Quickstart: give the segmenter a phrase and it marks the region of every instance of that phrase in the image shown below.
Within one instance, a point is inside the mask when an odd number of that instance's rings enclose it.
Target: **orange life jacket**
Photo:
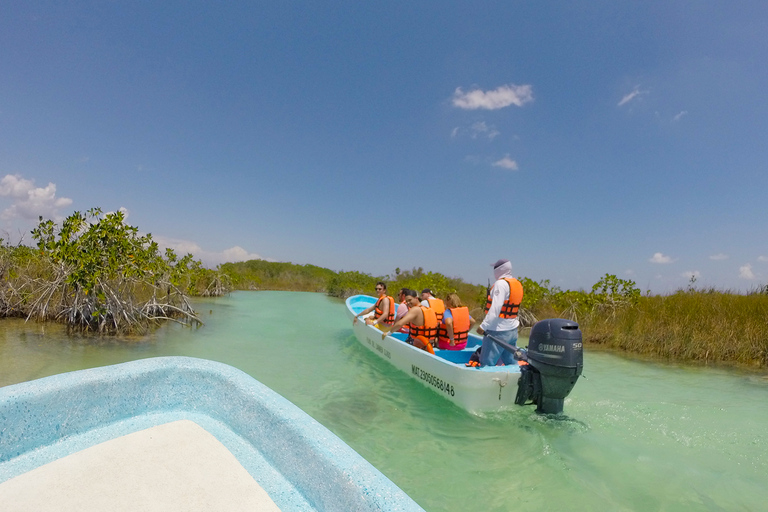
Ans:
[[[427,299],[430,308],[434,310],[437,318],[438,325],[441,323],[444,311],[445,311],[445,306],[444,302],[440,299],[435,298]]]
[[[409,324],[410,335],[413,337],[422,336],[429,340],[431,340],[437,337],[438,325],[435,312],[433,309],[422,306],[418,306],[422,310],[424,322],[423,326],[417,326],[412,323]]]
[[[470,325],[470,317],[468,307],[461,307],[457,308],[448,308],[453,317],[453,329],[455,346],[467,342]],[[441,345],[450,344],[450,339],[448,336],[447,330],[444,325],[440,325],[438,332],[438,339]]]
[[[394,324],[395,320],[395,303],[394,299],[390,296],[381,296],[377,301],[375,305],[375,319],[379,319],[386,325],[390,325]],[[383,309],[380,308],[380,305],[384,299],[388,299],[390,304],[389,312],[386,318],[382,319],[380,318],[383,314]]]
[[[515,278],[506,278],[501,278],[509,284],[510,291],[509,296],[502,306],[499,316],[501,318],[516,318],[518,314],[519,308],[523,298],[523,288],[521,283]],[[484,309],[484,313],[488,313],[492,303],[492,298],[489,291]]]

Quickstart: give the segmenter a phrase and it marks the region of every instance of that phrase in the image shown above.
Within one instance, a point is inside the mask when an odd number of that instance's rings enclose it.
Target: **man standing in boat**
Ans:
[[[438,323],[435,312],[433,309],[421,305],[419,298],[414,290],[408,290],[406,293],[406,301],[410,308],[406,314],[387,329],[383,329],[382,340],[391,332],[395,332],[408,323],[410,334],[407,341],[411,343],[416,347],[434,354],[434,350],[432,346],[432,341],[437,338],[438,328]]]
[[[366,315],[372,311],[375,311],[373,316],[365,319],[366,324],[371,325],[380,329],[391,326],[395,320],[395,303],[394,299],[386,294],[387,288],[385,282],[377,282],[375,289],[379,297],[376,303],[355,316],[353,323],[354,326],[360,316]]]
[[[480,360],[480,366],[495,366],[500,358],[505,365],[517,363],[513,353],[493,341],[494,339],[515,347],[518,339],[518,313],[523,296],[523,289],[521,283],[512,276],[512,267],[509,260],[501,259],[493,264],[495,281],[489,292],[485,307],[485,318],[477,329],[477,333],[483,336]]]

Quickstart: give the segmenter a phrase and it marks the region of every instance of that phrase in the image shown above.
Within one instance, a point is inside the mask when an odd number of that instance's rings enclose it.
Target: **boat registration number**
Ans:
[[[412,374],[441,391],[445,392],[451,396],[455,396],[454,387],[443,380],[421,369],[415,365],[412,365]]]

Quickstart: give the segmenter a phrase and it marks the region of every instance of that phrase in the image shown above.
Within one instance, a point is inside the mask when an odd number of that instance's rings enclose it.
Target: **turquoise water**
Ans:
[[[206,327],[194,330],[172,325],[146,337],[120,340],[66,337],[60,328],[7,320],[0,323],[0,386],[58,373],[159,355],[185,355],[221,361],[244,370],[292,401],[344,440],[429,511],[542,510],[585,511],[756,511],[768,509],[768,377],[706,368],[690,368],[633,361],[607,354],[585,352],[585,373],[564,405],[569,421],[555,421],[537,416],[529,407],[484,417],[469,415],[365,349],[354,338],[341,301],[318,294],[279,292],[240,292],[226,298],[196,302]]]

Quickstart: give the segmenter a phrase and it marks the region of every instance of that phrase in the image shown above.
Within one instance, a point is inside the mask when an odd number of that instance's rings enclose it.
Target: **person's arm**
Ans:
[[[382,340],[386,338],[386,336],[392,332],[396,332],[403,326],[407,323],[409,323],[416,318],[419,309],[414,307],[410,309],[402,318],[396,321],[393,325],[382,331]]]
[[[490,307],[481,324],[477,329],[477,333],[482,335],[486,330],[492,326],[495,319],[499,317],[501,310],[501,308],[506,298],[505,290],[506,288],[508,294],[509,285],[503,280],[499,280],[494,285],[491,291],[492,302]]]
[[[367,314],[374,310],[375,306],[375,304],[367,308],[357,315],[355,317],[353,321],[353,325],[357,322],[358,318]]]
[[[453,317],[444,317],[443,320],[448,337],[450,341],[450,346],[455,346],[454,334],[453,323]]]

